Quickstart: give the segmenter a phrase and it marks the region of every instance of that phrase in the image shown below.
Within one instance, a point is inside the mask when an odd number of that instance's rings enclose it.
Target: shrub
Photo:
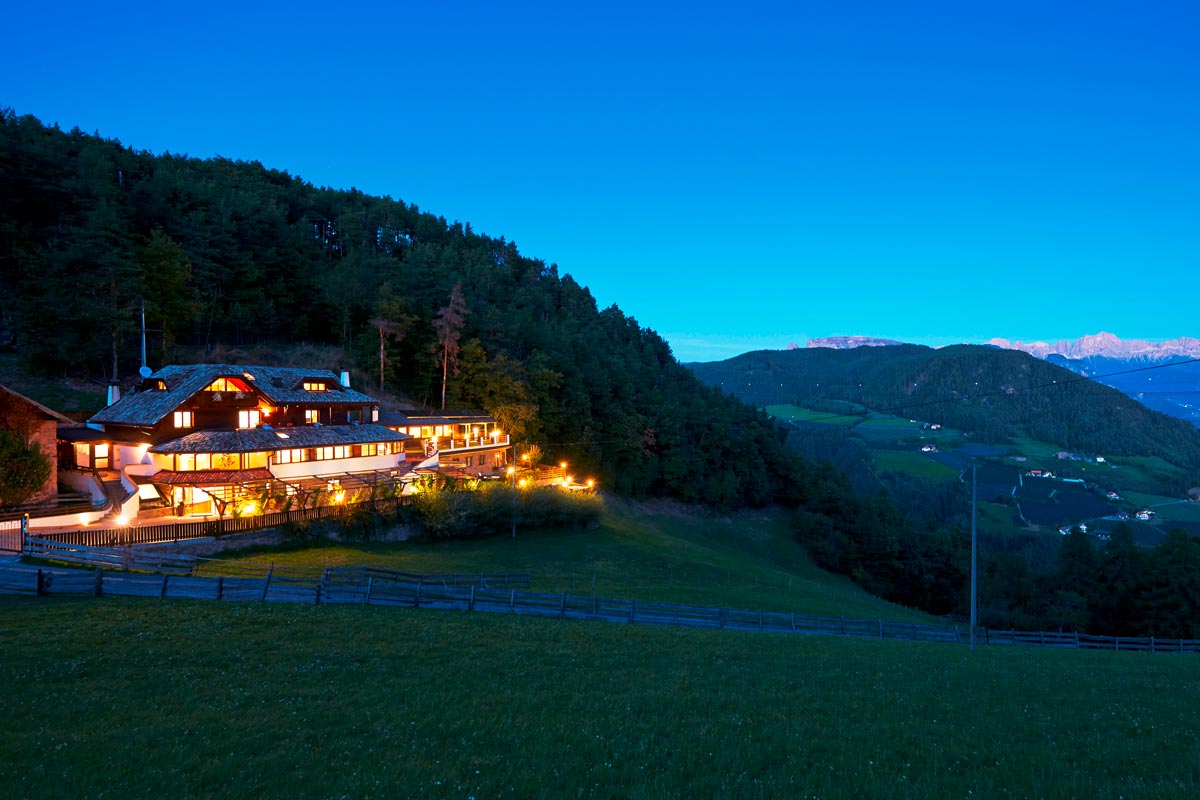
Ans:
[[[474,538],[502,534],[511,531],[515,515],[517,527],[521,530],[569,527],[583,527],[597,522],[604,507],[600,496],[590,492],[572,492],[553,487],[523,488],[516,493],[515,504],[512,488],[504,484],[484,484],[472,490],[447,485],[427,489],[417,494],[413,508],[417,520],[427,534],[434,538]]]

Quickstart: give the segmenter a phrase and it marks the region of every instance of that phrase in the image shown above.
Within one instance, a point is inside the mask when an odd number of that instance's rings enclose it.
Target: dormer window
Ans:
[[[161,379],[156,379],[153,383],[150,388],[154,391],[166,391],[168,387],[165,382]]]
[[[324,392],[329,390],[326,383],[322,381],[305,381],[303,384],[303,390],[311,392]]]
[[[219,378],[206,387],[205,391],[216,393],[232,392],[234,393],[250,391],[248,386],[240,380],[233,378]]]

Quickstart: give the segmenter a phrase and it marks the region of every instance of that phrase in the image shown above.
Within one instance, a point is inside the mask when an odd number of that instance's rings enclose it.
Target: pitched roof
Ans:
[[[67,423],[75,425],[80,423],[67,417],[59,412],[53,410],[7,387],[0,385],[0,392],[10,395],[17,400],[22,402],[32,407],[35,411],[39,412],[46,417],[57,422]]]
[[[357,425],[317,426],[274,428],[261,428],[219,431],[198,431],[151,447],[151,452],[163,454],[182,453],[224,453],[259,452],[311,447],[393,442],[403,441],[409,437],[378,425]]]
[[[169,365],[154,373],[143,382],[140,390],[125,396],[93,416],[89,422],[137,426],[153,426],[218,378],[235,378],[246,383],[273,405],[303,404],[315,406],[339,404],[373,405],[376,401],[367,395],[342,386],[333,371],[220,364],[195,364],[191,365]],[[323,383],[328,388],[324,391],[310,391],[303,388],[305,381]],[[165,389],[154,388],[161,382]]]
[[[179,472],[166,470],[160,471],[143,480],[149,483],[168,485],[212,486],[267,481],[273,480],[275,476],[266,468],[255,468],[254,469],[229,471],[215,470],[207,470],[187,472]]]

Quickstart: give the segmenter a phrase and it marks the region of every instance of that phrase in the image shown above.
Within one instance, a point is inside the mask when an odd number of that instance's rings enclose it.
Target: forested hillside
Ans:
[[[724,361],[689,365],[701,380],[756,405],[791,403],[811,408],[845,411],[849,404],[939,423],[968,432],[981,441],[999,442],[1013,436],[1025,436],[1089,453],[1123,455],[1158,455],[1200,476],[1200,432],[1191,425],[1148,409],[1119,392],[1021,352],[966,345],[935,349],[912,345],[845,350],[815,349],[752,352]]]
[[[625,493],[666,495],[728,507],[790,497],[797,463],[770,422],[753,408],[702,385],[674,359],[665,341],[614,306],[600,311],[588,290],[544,261],[522,255],[513,242],[487,236],[398,200],[312,186],[299,178],[255,163],[145,153],[76,129],[68,133],[5,109],[0,124],[0,346],[18,351],[28,369],[59,376],[80,375],[127,380],[137,373],[140,308],[151,330],[151,367],[183,358],[202,358],[216,346],[333,343],[378,388],[381,375],[387,390],[440,406],[443,359],[449,351],[447,405],[481,407],[496,415],[518,443],[541,443],[547,453],[597,473],[605,486]],[[459,285],[463,309],[450,301]]]

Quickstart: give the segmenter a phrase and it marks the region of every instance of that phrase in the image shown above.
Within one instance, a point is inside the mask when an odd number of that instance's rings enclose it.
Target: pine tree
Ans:
[[[451,292],[448,304],[439,310],[434,321],[434,326],[437,337],[436,350],[438,363],[442,370],[441,408],[445,410],[448,378],[451,370],[458,375],[458,366],[459,342],[468,312],[462,293],[461,283],[456,283]]]

